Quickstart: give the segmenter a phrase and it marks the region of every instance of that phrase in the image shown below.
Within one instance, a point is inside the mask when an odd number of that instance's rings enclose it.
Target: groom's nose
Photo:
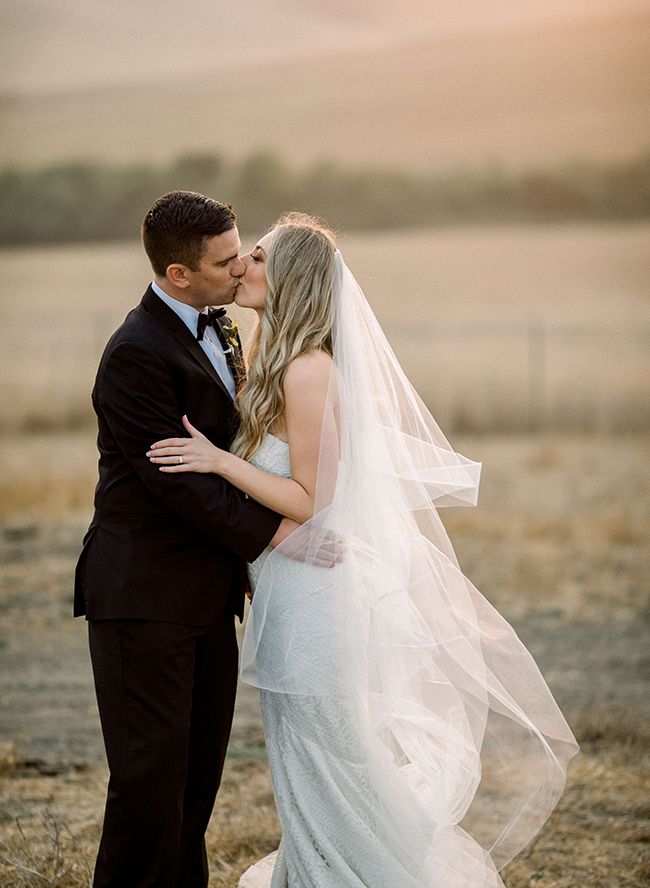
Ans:
[[[241,277],[245,273],[246,267],[240,257],[238,257],[231,267],[231,275],[234,277]]]

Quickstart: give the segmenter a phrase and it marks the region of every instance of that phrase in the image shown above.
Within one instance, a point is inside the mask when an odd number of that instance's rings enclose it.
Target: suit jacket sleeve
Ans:
[[[97,393],[99,404],[118,446],[149,490],[168,507],[247,561],[255,560],[273,537],[282,517],[248,498],[218,475],[190,473],[171,474],[163,473],[145,455],[155,441],[170,437],[187,437],[170,369],[155,351],[136,342],[123,342],[116,346],[108,357],[102,373]]]

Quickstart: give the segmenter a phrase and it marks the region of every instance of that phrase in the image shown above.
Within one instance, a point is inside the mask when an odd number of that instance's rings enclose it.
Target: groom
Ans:
[[[253,561],[268,544],[277,545],[295,525],[249,499],[215,474],[163,474],[144,455],[156,440],[187,435],[181,422],[184,414],[217,446],[228,449],[236,424],[234,379],[217,332],[209,325],[201,337],[198,314],[207,306],[231,304],[243,269],[235,214],[229,206],[191,192],[174,192],[161,197],[148,212],[142,227],[143,243],[155,274],[153,283],[110,340],[101,359],[92,399],[98,419],[99,474],[94,514],[77,567],[74,616],[86,614],[92,663],[110,775],[103,831],[94,878],[94,888],[203,888],[209,883],[204,837],[221,777],[234,706],[238,656],[233,616],[243,614],[244,561]]]

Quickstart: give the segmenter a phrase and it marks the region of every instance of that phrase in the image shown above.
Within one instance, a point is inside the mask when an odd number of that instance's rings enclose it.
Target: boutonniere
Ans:
[[[223,325],[222,330],[226,341],[230,347],[236,349],[239,347],[238,336],[240,332],[240,328],[237,321],[232,321],[227,325]]]

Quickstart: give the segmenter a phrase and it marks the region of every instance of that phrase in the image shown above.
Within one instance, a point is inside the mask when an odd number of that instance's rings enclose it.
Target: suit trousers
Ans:
[[[96,691],[110,774],[102,838],[95,869],[94,888],[207,888],[208,869],[204,837],[220,782],[232,722],[237,679],[238,653],[233,614],[227,608],[214,624],[203,628],[170,623],[135,620],[89,621],[89,641]]]

